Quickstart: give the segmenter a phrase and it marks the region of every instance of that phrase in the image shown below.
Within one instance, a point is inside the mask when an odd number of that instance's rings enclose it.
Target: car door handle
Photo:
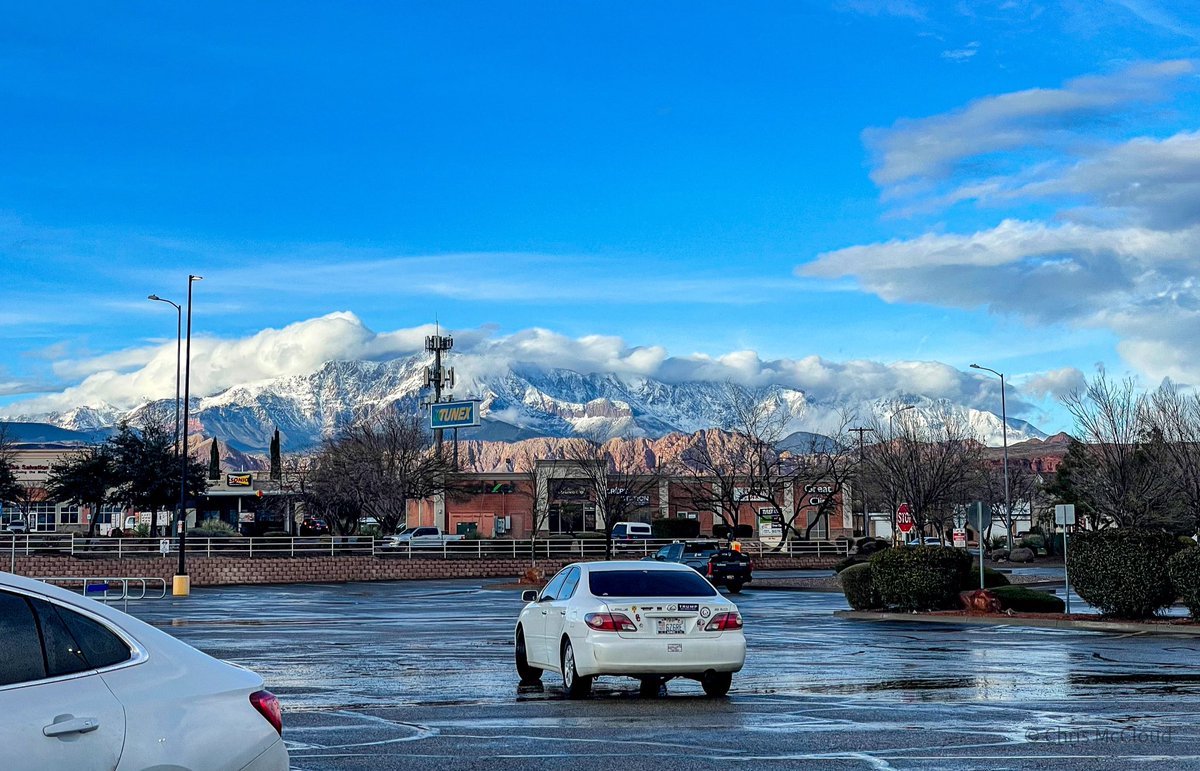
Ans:
[[[561,616],[565,616],[566,614],[565,608],[564,610],[560,610],[559,612]]]
[[[100,724],[97,718],[90,717],[63,720],[46,726],[42,730],[44,736],[52,737],[75,733],[87,733],[97,730]]]
[[[543,609],[542,611],[541,609],[541,615],[545,616],[548,613],[547,610]]]

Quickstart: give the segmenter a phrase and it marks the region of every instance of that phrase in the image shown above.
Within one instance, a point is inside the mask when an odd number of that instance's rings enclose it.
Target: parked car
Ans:
[[[330,529],[328,524],[323,518],[317,517],[306,517],[300,522],[299,533],[300,536],[318,536],[330,534]]]
[[[153,627],[115,609],[38,581],[0,572],[0,634],[6,645],[0,664],[0,768],[63,769],[223,768],[256,771],[287,771],[290,759],[281,738],[280,704],[254,672],[216,660]]]
[[[444,534],[438,527],[422,527],[410,528],[406,527],[394,535],[387,537],[382,545],[383,548],[406,548],[439,547],[448,542],[463,540],[463,536]]]
[[[646,523],[634,522],[618,522],[613,526],[612,535],[613,541],[619,546],[623,543],[648,540],[652,538],[652,526]]]
[[[558,672],[569,699],[587,697],[596,676],[622,676],[640,679],[643,696],[657,695],[660,684],[675,677],[699,680],[707,696],[725,696],[731,685],[733,674],[743,668],[746,648],[742,618],[736,606],[693,570],[681,564],[638,561],[575,563],[564,568],[542,590],[523,593],[526,604],[519,616],[514,633],[517,672],[524,683],[539,679],[544,671]]]
[[[944,545],[942,540],[934,536],[926,536],[919,538],[915,538],[905,543],[908,546],[940,546]]]
[[[16,520],[11,520],[5,525],[4,532],[15,534],[25,534],[29,532],[28,524],[25,520],[15,519]]]
[[[731,593],[739,593],[744,585],[753,581],[753,561],[747,556],[738,551],[722,547],[718,541],[706,540],[677,542],[661,548],[653,555],[643,559],[661,562],[672,562],[687,565],[705,577],[716,586],[726,586]]]

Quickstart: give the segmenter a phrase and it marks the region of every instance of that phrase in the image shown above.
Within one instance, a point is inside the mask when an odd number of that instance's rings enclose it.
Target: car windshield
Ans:
[[[636,570],[603,570],[589,573],[589,589],[592,595],[599,597],[705,597],[717,595],[717,590],[695,571],[655,570]]]

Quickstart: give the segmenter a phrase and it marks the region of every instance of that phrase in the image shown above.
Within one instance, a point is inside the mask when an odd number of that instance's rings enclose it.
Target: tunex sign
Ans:
[[[476,426],[480,426],[479,407],[479,402],[475,401],[436,402],[430,406],[430,424],[432,429],[449,429]]]

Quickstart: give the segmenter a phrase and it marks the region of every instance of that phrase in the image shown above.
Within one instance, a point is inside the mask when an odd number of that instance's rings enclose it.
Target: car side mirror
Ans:
[[[537,600],[538,596],[537,590],[526,590],[522,592],[522,602],[533,602]]]

